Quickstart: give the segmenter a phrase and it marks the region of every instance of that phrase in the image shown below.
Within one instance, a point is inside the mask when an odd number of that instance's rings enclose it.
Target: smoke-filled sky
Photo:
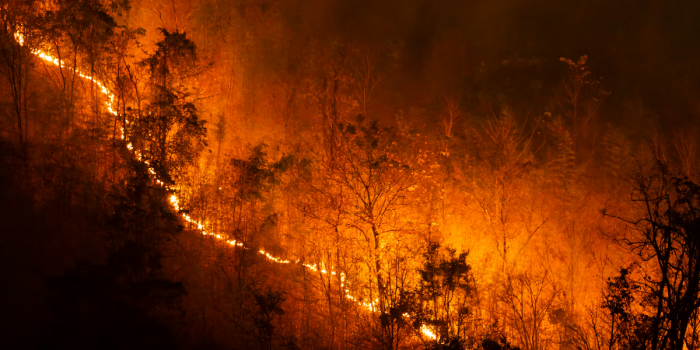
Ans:
[[[131,14],[131,25],[145,27],[149,34],[157,34],[157,27],[185,30],[195,42],[203,55],[215,48],[249,47],[228,56],[255,62],[258,74],[265,76],[281,71],[286,74],[297,69],[314,44],[324,48],[349,44],[383,56],[378,62],[384,93],[393,95],[395,104],[404,107],[412,102],[430,105],[430,96],[441,95],[446,85],[461,92],[464,108],[470,109],[469,101],[484,91],[512,91],[521,100],[534,100],[533,95],[550,93],[561,81],[567,67],[558,61],[561,56],[575,61],[583,55],[588,55],[588,68],[611,94],[602,105],[604,118],[625,127],[639,127],[641,117],[651,126],[672,127],[694,123],[700,113],[698,98],[700,94],[700,5],[697,1],[597,0],[578,1],[544,0],[457,1],[399,0],[383,1],[361,0],[305,0],[215,1],[202,3],[187,0],[179,2],[135,2]],[[213,64],[222,64],[221,56],[212,56]],[[531,94],[530,87],[542,88]]]
[[[698,65],[700,54],[700,4],[695,1],[667,1],[609,0],[565,1],[557,0],[453,1],[402,0],[397,1],[342,0],[338,1],[302,1],[296,4],[299,10],[288,13],[291,26],[304,37],[342,38],[381,45],[385,42],[399,42],[405,45],[410,61],[403,73],[412,75],[420,82],[436,46],[446,42],[455,45],[464,45],[468,63],[477,64],[483,61],[487,64],[520,57],[535,58],[551,62],[563,57],[574,59],[586,53],[589,57],[589,66],[593,74],[603,77],[605,88],[612,93],[607,107],[619,112],[626,100],[642,99],[645,105],[661,118],[678,122],[696,117],[700,111],[700,106],[697,102],[700,80]],[[555,72],[542,71],[543,79],[559,75]]]

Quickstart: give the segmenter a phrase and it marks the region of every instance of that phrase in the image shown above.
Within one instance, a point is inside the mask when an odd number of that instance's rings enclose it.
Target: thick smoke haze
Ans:
[[[510,84],[504,80],[519,81],[529,75],[544,83],[543,89],[554,89],[566,70],[559,63],[559,57],[574,59],[588,54],[588,65],[593,74],[603,78],[605,89],[613,93],[605,105],[606,119],[627,126],[637,125],[639,118],[654,119],[651,123],[666,128],[694,123],[700,110],[696,97],[700,91],[700,75],[697,63],[700,56],[700,42],[696,39],[700,31],[700,5],[694,1],[552,1],[548,0],[530,1],[511,0],[501,1],[314,1],[217,2],[217,8],[228,8],[226,15],[214,21],[205,9],[213,5],[207,4],[198,11],[207,13],[201,17],[194,13],[191,18],[201,21],[191,25],[193,31],[211,24],[207,37],[213,37],[224,28],[243,26],[240,21],[277,18],[282,36],[272,39],[260,58],[280,68],[294,69],[295,63],[313,41],[327,46],[353,43],[359,47],[369,47],[382,55],[396,54],[395,60],[382,67],[386,82],[407,101],[426,101],[436,87],[452,84],[465,93],[475,84]],[[520,59],[538,61],[523,69],[505,69],[502,63]],[[431,64],[437,68],[458,66],[462,71],[437,75]],[[200,40],[196,40],[200,48],[205,45]],[[266,27],[262,21],[257,26]]]

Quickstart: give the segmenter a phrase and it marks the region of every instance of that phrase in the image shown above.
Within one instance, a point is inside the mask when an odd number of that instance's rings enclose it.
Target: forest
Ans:
[[[382,0],[0,0],[0,347],[7,349],[219,349],[634,350],[700,350],[700,4],[690,0]]]

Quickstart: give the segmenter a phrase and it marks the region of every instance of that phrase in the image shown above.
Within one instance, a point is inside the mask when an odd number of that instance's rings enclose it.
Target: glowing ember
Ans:
[[[429,329],[426,325],[422,325],[422,326],[420,329],[422,334],[423,334],[429,338],[434,340],[438,338],[437,337],[436,334]]]
[[[20,44],[18,45],[23,46],[24,44],[24,37],[21,33],[17,32],[15,32],[14,34],[15,40]]]

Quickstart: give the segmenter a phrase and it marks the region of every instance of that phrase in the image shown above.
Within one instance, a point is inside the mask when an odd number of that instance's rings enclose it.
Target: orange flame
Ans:
[[[116,116],[119,115],[114,108],[115,99],[115,95],[111,93],[103,82],[93,77],[83,73],[79,69],[75,69],[75,73],[82,78],[90,81],[99,87],[101,92],[108,100],[105,102],[106,108],[111,115]],[[205,225],[200,221],[195,220],[185,213],[180,213],[180,216],[189,223],[193,224],[204,235],[208,235],[226,243],[233,247],[239,247],[247,249],[244,244],[233,239],[226,240],[224,236],[210,232],[205,231]],[[341,279],[341,288],[344,288],[345,297],[354,302],[359,306],[371,312],[377,311],[377,307],[378,299],[367,302],[363,302],[358,298],[352,295],[349,289],[345,288],[345,281],[346,277],[344,273],[340,273]],[[302,263],[298,259],[294,262],[274,256],[263,249],[259,249],[258,253],[266,257],[269,261],[281,264],[288,264],[292,263],[300,265],[315,272],[319,271],[318,265],[313,265]],[[30,52],[44,61],[52,64],[61,68],[65,68],[66,66],[63,61],[39,49],[34,49]],[[163,187],[165,185],[162,179],[158,178],[156,171],[146,160],[142,162],[147,166],[151,177],[156,183]],[[179,200],[176,194],[172,194],[169,199],[172,207],[178,212],[180,211]],[[424,324],[420,329],[423,334],[432,339],[437,339],[436,335]],[[142,160],[141,153],[135,149],[132,143],[127,143],[126,148],[131,151],[140,162]],[[16,32],[14,36],[19,45],[23,47],[25,40],[23,34]],[[326,274],[336,275],[335,271],[326,269],[322,262],[320,272]],[[121,140],[126,138],[124,127],[121,127]]]

